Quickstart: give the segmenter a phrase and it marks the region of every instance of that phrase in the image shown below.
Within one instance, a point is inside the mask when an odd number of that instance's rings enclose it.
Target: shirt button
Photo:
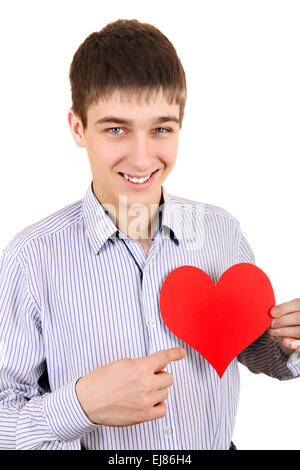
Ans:
[[[149,319],[147,322],[148,326],[152,328],[155,328],[156,324],[155,320],[153,319]]]
[[[164,432],[164,434],[168,437],[172,436],[171,435],[171,428],[169,427],[165,427]]]
[[[149,267],[145,267],[144,271],[144,275],[147,276],[149,271],[148,268]]]

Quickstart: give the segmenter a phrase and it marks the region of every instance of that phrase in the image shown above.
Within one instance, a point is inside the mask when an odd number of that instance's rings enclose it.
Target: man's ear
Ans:
[[[85,139],[84,136],[82,123],[80,119],[74,112],[72,108],[71,108],[68,113],[68,122],[71,132],[76,144],[80,147],[86,147]]]

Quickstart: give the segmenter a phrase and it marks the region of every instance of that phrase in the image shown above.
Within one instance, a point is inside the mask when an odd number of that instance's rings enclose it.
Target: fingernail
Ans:
[[[271,310],[271,314],[272,316],[276,316],[279,312],[278,308],[277,307],[273,307]]]

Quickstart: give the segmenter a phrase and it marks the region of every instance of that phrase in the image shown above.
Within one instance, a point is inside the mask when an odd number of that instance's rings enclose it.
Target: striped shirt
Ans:
[[[19,232],[3,250],[0,261],[0,449],[109,449],[164,449],[229,449],[239,397],[239,381],[238,360],[255,373],[263,373],[281,380],[290,379],[300,375],[300,354],[282,347],[281,342],[265,333],[243,351],[230,364],[221,379],[209,363],[197,352],[171,333],[162,320],[159,308],[159,293],[165,279],[172,270],[184,264],[202,268],[216,283],[225,270],[239,262],[254,262],[253,252],[241,232],[239,222],[224,209],[171,195],[162,187],[162,209],[160,220],[152,237],[152,244],[147,256],[138,242],[121,232],[95,196],[91,182],[84,198],[62,209]],[[75,390],[76,381],[94,369],[125,357],[135,358],[148,356],[157,351],[178,346],[185,348],[186,356],[183,360],[170,363],[166,368],[174,377],[167,401],[167,413],[165,417],[131,426],[117,427],[94,424],[88,419],[80,405]]]

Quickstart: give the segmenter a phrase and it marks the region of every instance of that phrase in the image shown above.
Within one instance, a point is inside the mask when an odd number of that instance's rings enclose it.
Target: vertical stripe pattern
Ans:
[[[255,262],[251,249],[241,232],[239,222],[222,208],[185,199],[170,194],[162,187],[163,212],[147,257],[139,243],[120,232],[95,196],[90,183],[84,198],[62,209],[19,232],[2,251],[0,262],[0,449],[136,449],[229,449],[239,397],[239,381],[238,360],[255,373],[262,372],[281,380],[289,379],[300,375],[300,357],[289,353],[269,336],[263,335],[232,361],[221,379],[202,356],[171,333],[161,319],[159,308],[159,292],[166,277],[176,266],[191,265],[203,269],[216,283],[225,270],[239,262]],[[148,356],[157,351],[178,346],[185,347],[186,359],[169,364],[165,369],[174,375],[174,384],[170,387],[165,417],[131,426],[117,427],[97,425],[88,420],[77,399],[75,385],[78,378],[99,367],[125,357],[135,358]]]

